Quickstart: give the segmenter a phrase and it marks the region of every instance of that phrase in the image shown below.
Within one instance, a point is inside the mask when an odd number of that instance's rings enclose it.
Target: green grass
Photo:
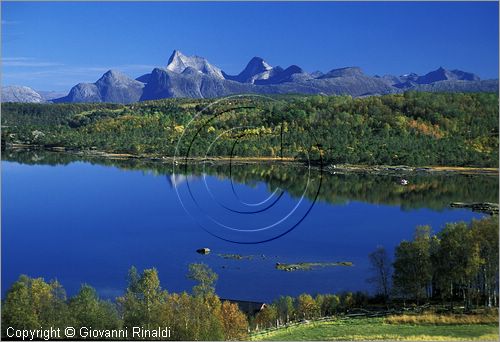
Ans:
[[[417,325],[407,324],[385,324],[383,318],[361,318],[357,319],[349,319],[326,322],[319,322],[281,329],[264,334],[256,334],[251,336],[251,340],[392,340],[427,341],[445,340],[468,341],[474,340],[489,341],[498,341],[499,337],[498,328],[498,324],[473,324],[439,325],[421,324]]]

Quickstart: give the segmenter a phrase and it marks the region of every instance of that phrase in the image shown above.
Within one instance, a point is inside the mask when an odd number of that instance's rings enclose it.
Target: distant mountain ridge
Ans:
[[[450,92],[498,92],[498,79],[482,80],[475,74],[459,70],[448,70],[442,67],[423,75],[412,73],[399,76],[388,75],[382,76],[368,76],[357,66],[333,69],[325,73],[320,72],[308,73],[296,64],[285,68],[279,66],[273,67],[260,57],[254,57],[238,75],[230,75],[200,56],[187,56],[178,50],[174,50],[165,68],[154,68],[151,73],[140,76],[135,80],[118,71],[110,70],[94,83],[80,83],[73,87],[66,96],[50,100],[54,102],[107,102],[126,103],[175,97],[208,98],[239,94],[286,94],[290,93],[299,94],[350,95],[354,97],[404,92],[408,90]],[[2,87],[3,101],[28,102],[41,102],[36,95],[26,90],[12,89]],[[24,92],[24,95],[13,96]]]
[[[44,103],[56,98],[59,98],[65,94],[60,92],[54,91],[38,91],[26,86],[15,86],[8,86],[2,87],[1,94],[1,102],[7,102],[30,103]]]
[[[10,102],[31,103],[40,103],[44,102],[43,97],[33,89],[25,86],[8,86],[6,87],[2,87],[1,102]]]
[[[110,70],[94,83],[80,83],[71,89],[68,95],[64,97],[52,100],[52,101],[57,103],[62,102],[105,102],[130,103],[139,101],[145,84],[144,83],[130,78],[126,75],[118,71]]]

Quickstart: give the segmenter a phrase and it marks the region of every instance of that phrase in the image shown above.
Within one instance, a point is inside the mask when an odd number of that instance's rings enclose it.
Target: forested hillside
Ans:
[[[440,165],[498,167],[498,94],[470,93],[466,94],[407,92],[407,93],[354,99],[348,96],[279,96],[272,99],[257,96],[241,97],[220,100],[194,99],[172,99],[124,105],[112,104],[2,104],[2,146],[25,144],[83,150],[90,149],[150,156],[173,156],[180,139],[178,154],[193,156],[291,157],[301,159],[319,160],[320,155],[325,163],[335,163],[405,165]]]

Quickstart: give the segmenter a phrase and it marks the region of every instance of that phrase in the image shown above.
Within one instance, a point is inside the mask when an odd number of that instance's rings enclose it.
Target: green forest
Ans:
[[[67,326],[100,329],[132,329],[135,325],[151,329],[168,326],[171,330],[173,340],[228,340],[249,339],[249,333],[289,323],[325,317],[340,317],[356,309],[371,310],[376,307],[397,309],[427,303],[443,313],[473,314],[478,308],[493,308],[498,306],[498,216],[465,223],[449,223],[439,234],[433,234],[429,226],[417,227],[413,241],[403,241],[397,246],[393,257],[381,246],[368,256],[373,271],[367,280],[372,283],[375,295],[369,295],[365,292],[332,294],[302,294],[296,297],[283,296],[268,304],[254,316],[246,316],[239,308],[237,304],[222,300],[216,294],[217,275],[206,263],[190,264],[186,276],[195,283],[190,293],[170,293],[161,287],[157,269],[146,269],[140,274],[134,266],[129,270],[128,285],[123,294],[113,301],[101,299],[91,286],[84,284],[76,295],[68,299],[61,284],[56,281],[45,282],[43,278],[33,278],[23,275],[10,287],[2,304],[2,336],[6,337],[6,328],[11,327],[18,329],[63,328]],[[498,322],[498,314],[491,310],[490,314],[473,315],[467,321],[476,321],[481,324]],[[405,320],[409,317],[403,316],[390,316],[395,322]],[[442,316],[421,316],[424,320],[435,319],[443,320]]]
[[[137,103],[128,105],[108,104],[30,104],[2,103],[2,148],[17,144],[50,147],[62,147],[72,150],[93,150],[156,157],[166,156],[197,157],[211,156],[268,157],[282,157],[336,164],[435,166],[461,166],[498,167],[498,93],[440,93],[408,92],[401,94],[356,98],[345,96],[278,96],[271,98],[253,96],[222,99],[170,99]]]

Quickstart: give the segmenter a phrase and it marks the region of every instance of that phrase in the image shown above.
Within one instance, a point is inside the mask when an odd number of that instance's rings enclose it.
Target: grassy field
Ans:
[[[385,322],[384,318],[357,318],[355,319],[348,319],[326,322],[311,323],[298,326],[281,329],[264,334],[256,334],[251,336],[251,340],[392,340],[427,341],[435,341],[439,340],[456,341],[499,341],[498,323],[484,324],[389,324]]]

